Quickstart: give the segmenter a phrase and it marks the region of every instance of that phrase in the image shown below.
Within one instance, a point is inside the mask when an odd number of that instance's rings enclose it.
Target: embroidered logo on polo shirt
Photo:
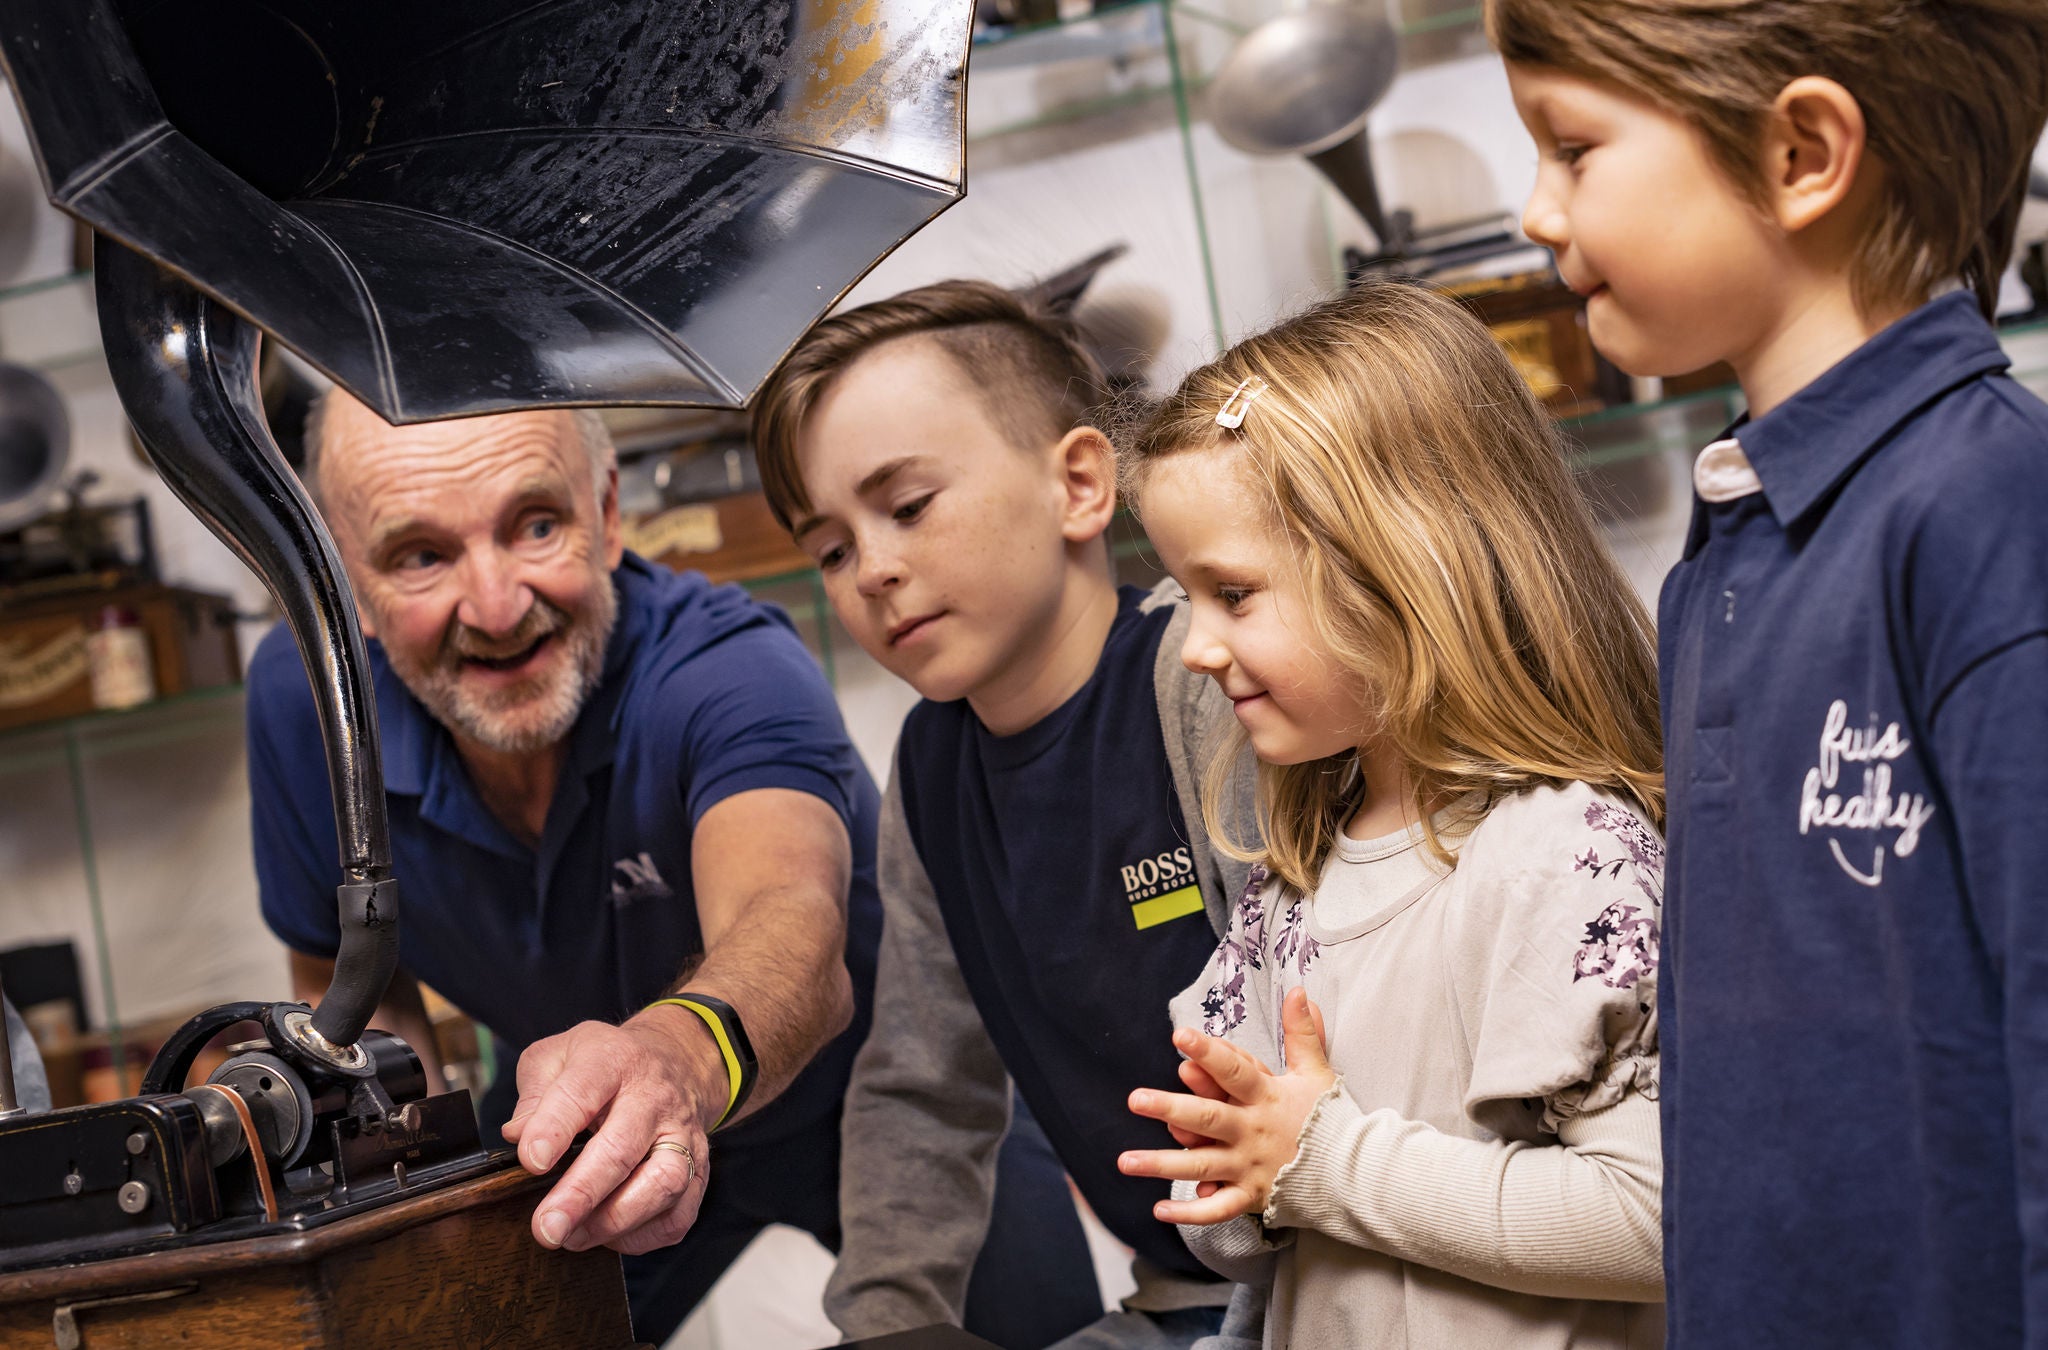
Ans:
[[[645,900],[664,900],[673,898],[673,891],[663,879],[649,853],[641,851],[636,858],[620,859],[613,864],[615,875],[612,882],[611,895],[614,904],[620,906]]]
[[[1137,927],[1141,930],[1202,910],[1204,906],[1189,848],[1183,846],[1121,867],[1120,878]]]
[[[1868,832],[1877,835],[1893,831],[1889,852],[1901,860],[1915,852],[1923,827],[1935,816],[1936,808],[1924,793],[1893,793],[1893,764],[1912,748],[1895,721],[1878,730],[1874,713],[1865,728],[1849,728],[1847,702],[1837,699],[1829,707],[1818,744],[1818,763],[1805,774],[1799,805],[1799,833],[1804,836],[1815,830]],[[1852,838],[1847,848],[1837,833],[1827,835],[1828,846],[1837,864],[1855,881],[1870,888],[1882,885],[1886,845],[1882,838],[1873,846]],[[1845,764],[1863,766],[1860,792],[1848,796],[1836,791]],[[1862,850],[1871,848],[1868,871],[1861,866]]]

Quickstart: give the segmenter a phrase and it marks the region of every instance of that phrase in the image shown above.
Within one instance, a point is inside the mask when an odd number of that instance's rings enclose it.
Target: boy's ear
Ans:
[[[1051,452],[1060,475],[1063,495],[1062,534],[1069,543],[1085,543],[1100,537],[1107,529],[1115,513],[1117,501],[1113,448],[1104,433],[1093,427],[1079,427],[1066,434]]]
[[[1770,214],[1787,233],[1800,233],[1836,212],[1855,192],[1866,170],[1867,126],[1859,103],[1845,87],[1830,78],[1804,75],[1788,83],[1775,100],[1764,130],[1762,153],[1763,182]]]

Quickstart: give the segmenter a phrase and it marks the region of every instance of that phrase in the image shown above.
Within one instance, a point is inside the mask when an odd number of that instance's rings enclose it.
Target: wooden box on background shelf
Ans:
[[[1595,351],[1585,324],[1586,301],[1564,285],[1552,269],[1447,284],[1443,289],[1471,309],[1490,329],[1539,400],[1557,417],[1573,417],[1631,401],[1629,378]]]
[[[64,595],[0,607],[0,731],[36,723],[239,682],[241,671],[232,602],[225,596],[153,584]],[[107,681],[94,681],[95,643],[109,644],[100,650],[135,654],[142,666],[125,685],[129,692],[109,702]]]

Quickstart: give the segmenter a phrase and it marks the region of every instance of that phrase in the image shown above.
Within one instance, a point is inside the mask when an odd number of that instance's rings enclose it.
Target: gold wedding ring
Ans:
[[[694,1154],[687,1145],[672,1141],[657,1141],[650,1148],[647,1157],[651,1159],[655,1152],[665,1150],[681,1154],[686,1164],[686,1182],[694,1178],[695,1166]]]

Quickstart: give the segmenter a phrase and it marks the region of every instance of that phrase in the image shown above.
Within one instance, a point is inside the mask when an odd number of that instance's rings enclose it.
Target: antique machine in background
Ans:
[[[371,1335],[463,1344],[623,1344],[617,1265],[606,1253],[543,1253],[524,1233],[534,1183],[481,1145],[466,1093],[434,1095],[404,1043],[364,1028],[396,964],[401,881],[392,871],[375,716],[354,600],[330,537],[266,429],[257,393],[258,342],[268,333],[395,423],[555,405],[741,405],[798,336],[878,260],[962,195],[965,66],[973,0],[686,0],[651,6],[572,0],[11,0],[0,13],[0,53],[53,202],[97,230],[95,286],[107,360],[125,409],[166,483],[264,579],[296,639],[316,692],[341,847],[337,892],[343,938],[332,986],[318,1005],[235,1003],[203,1013],[164,1046],[135,1099],[33,1115],[0,1111],[0,1343],[79,1344],[81,1317],[103,1338],[163,1317],[255,1327],[250,1344],[334,1344]],[[202,1044],[243,1022],[258,1028],[205,1084],[185,1081]]]

